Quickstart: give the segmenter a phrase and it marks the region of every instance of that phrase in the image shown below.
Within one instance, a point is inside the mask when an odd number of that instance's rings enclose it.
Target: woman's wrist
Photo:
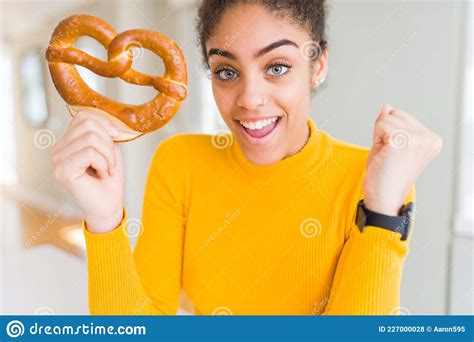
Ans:
[[[400,204],[390,203],[387,201],[380,201],[374,200],[370,198],[364,198],[364,203],[367,208],[372,211],[382,214],[392,216],[398,216],[402,207],[403,207],[403,204]]]
[[[117,228],[120,224],[123,218],[123,207],[121,209],[115,212],[112,216],[104,218],[85,217],[85,222],[87,230],[92,233],[98,234],[102,234],[107,233]]]

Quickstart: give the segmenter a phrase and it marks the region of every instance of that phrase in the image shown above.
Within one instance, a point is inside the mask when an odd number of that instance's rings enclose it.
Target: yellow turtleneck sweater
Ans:
[[[127,218],[126,211],[120,226],[106,234],[93,234],[83,225],[87,248],[90,313],[106,315],[176,314],[180,298],[184,295],[193,304],[196,314],[273,315],[366,314],[398,314],[400,283],[412,231],[404,242],[398,233],[369,225],[362,234],[355,223],[357,201],[363,197],[362,186],[369,149],[339,141],[320,129],[309,118],[310,136],[303,150],[270,166],[256,165],[248,161],[232,135],[216,137],[200,134],[180,134],[167,139],[158,146],[151,163],[145,191],[142,218]],[[129,238],[140,224],[142,230],[132,253]],[[404,203],[414,201],[415,194],[413,185]]]

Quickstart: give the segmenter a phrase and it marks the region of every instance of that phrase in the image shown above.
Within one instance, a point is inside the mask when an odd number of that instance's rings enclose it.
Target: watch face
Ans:
[[[406,240],[412,228],[414,219],[414,202],[409,202],[404,208],[402,214],[402,216],[404,220],[405,229],[404,230],[404,234],[402,234],[402,240]]]
[[[358,203],[357,207],[356,220],[356,224],[359,228],[362,233],[365,226],[365,220],[366,216],[364,211],[363,208],[363,200],[360,200]]]

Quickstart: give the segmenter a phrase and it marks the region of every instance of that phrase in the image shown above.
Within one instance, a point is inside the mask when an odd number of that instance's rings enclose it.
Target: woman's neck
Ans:
[[[285,155],[284,159],[296,154],[302,150],[305,146],[309,140],[311,132],[311,131],[307,123],[305,123],[305,134],[301,136],[307,137],[301,142],[299,142],[298,147],[296,150],[297,151],[292,152],[289,154]]]

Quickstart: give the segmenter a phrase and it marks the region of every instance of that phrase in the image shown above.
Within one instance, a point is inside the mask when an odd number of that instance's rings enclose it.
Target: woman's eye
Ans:
[[[291,66],[282,64],[277,64],[270,66],[267,70],[267,74],[271,76],[277,76],[275,77],[281,76],[287,73]],[[220,80],[225,81],[229,81],[234,79],[238,76],[237,72],[231,69],[219,69],[221,70],[216,70],[214,73],[217,77]]]
[[[230,80],[234,78],[236,74],[236,72],[232,70],[228,69],[222,69],[224,70],[219,70],[215,72],[221,80]]]
[[[279,64],[278,64],[270,67],[268,70],[269,75],[274,76],[280,76],[284,74],[288,71],[289,67],[285,65]]]

